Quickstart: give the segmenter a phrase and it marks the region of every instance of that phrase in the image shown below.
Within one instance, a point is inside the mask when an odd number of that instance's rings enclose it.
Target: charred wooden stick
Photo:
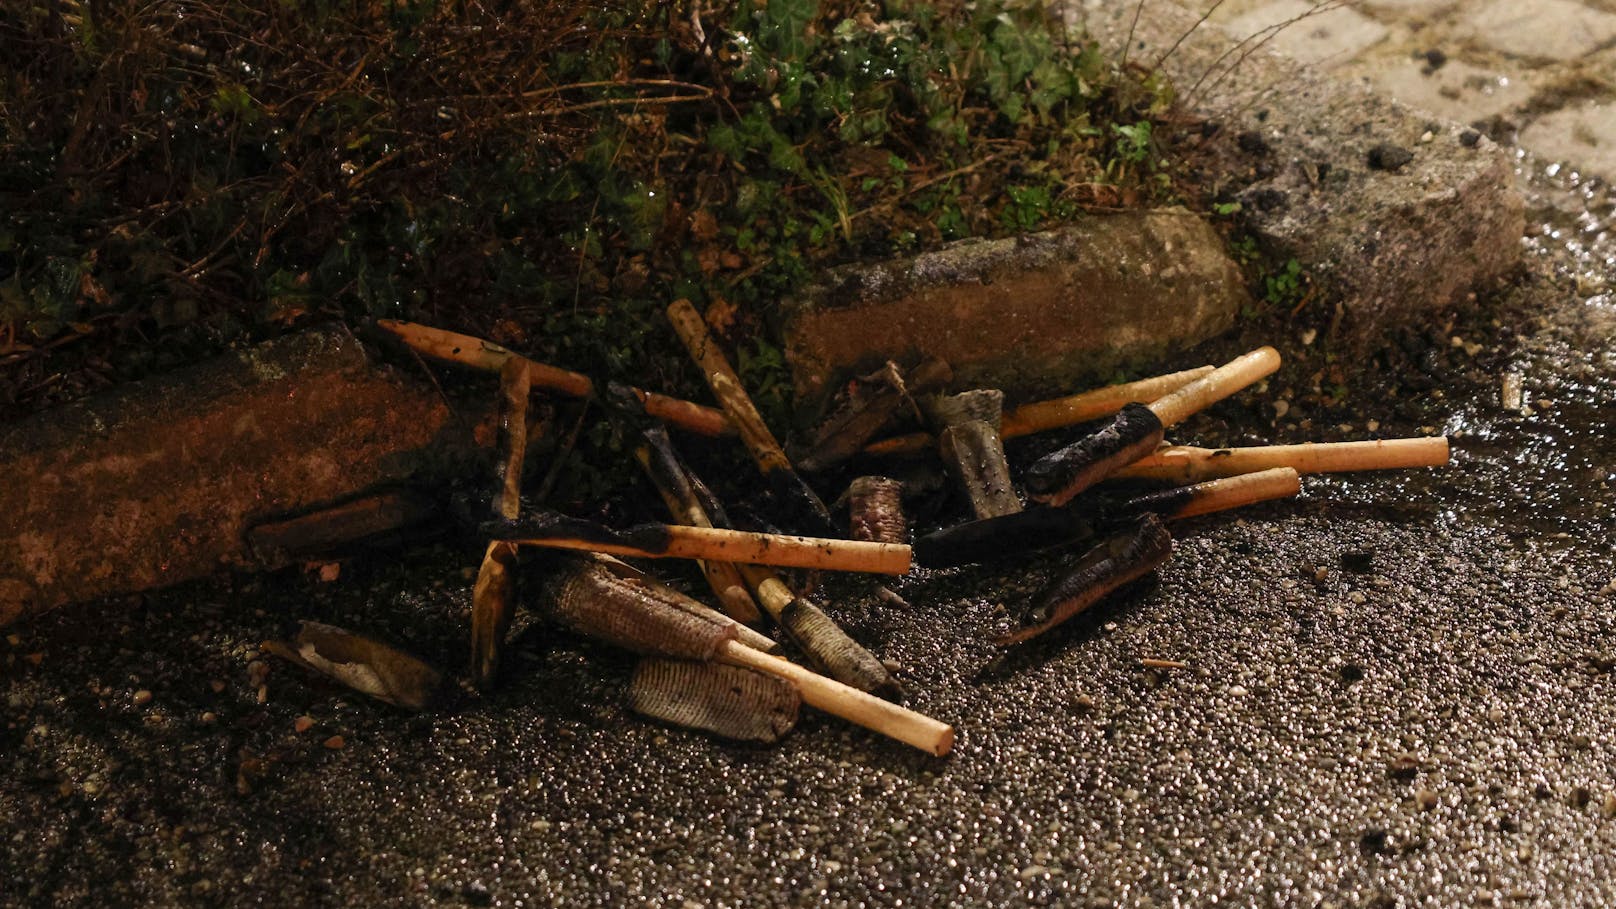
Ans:
[[[482,690],[491,686],[498,672],[505,641],[514,611],[516,547],[496,540],[488,545],[473,591],[471,642],[472,648],[470,665],[473,683]]]
[[[996,644],[1003,646],[1022,642],[1042,634],[1096,603],[1115,590],[1155,569],[1171,555],[1172,539],[1157,515],[1147,515],[1138,519],[1132,528],[1105,541],[1083,556],[1075,567],[1036,599],[1031,609],[1024,615],[1019,629],[996,640]]]
[[[891,361],[880,372],[859,380],[845,403],[822,422],[814,433],[814,440],[795,461],[802,470],[813,472],[828,469],[858,454],[868,442],[911,397],[941,388],[952,379],[952,370],[945,361],[928,357],[905,377]],[[930,437],[922,434],[925,448],[932,445]]]
[[[813,603],[795,596],[771,570],[757,565],[732,565],[767,612],[818,668],[840,681],[862,690],[900,696],[901,688],[882,663],[851,638]],[[693,526],[712,527],[713,522],[697,491],[702,486],[684,466],[664,434],[659,438],[653,431],[648,436],[660,453],[657,458],[641,460],[675,518]]]
[[[496,516],[509,520],[517,518],[520,513],[521,482],[528,440],[527,406],[531,390],[530,375],[521,362],[513,358],[501,368],[500,437],[504,458],[500,463],[498,492],[494,499]]]
[[[348,549],[381,539],[425,522],[438,512],[438,504],[430,498],[412,490],[401,489],[378,492],[294,517],[258,524],[247,531],[247,541],[258,560],[271,564],[282,564],[294,559],[340,554]]]
[[[784,679],[748,668],[721,663],[647,658],[637,664],[629,688],[629,708],[635,712],[679,726],[704,730],[725,738],[773,744],[796,726],[801,698],[796,686]]]
[[[636,449],[636,457],[659,491],[676,522],[698,527],[712,527],[683,466],[678,460],[664,431],[659,426],[646,431],[649,444]],[[759,620],[762,616],[735,563],[702,559],[699,564],[709,584],[728,615],[741,622],[751,623]]]
[[[1238,507],[1261,501],[1297,495],[1300,485],[1296,470],[1289,468],[1277,468],[1245,475],[1215,480],[1135,497],[1097,514],[1082,513],[1074,506],[1057,508],[1037,507],[1012,515],[947,527],[916,540],[913,549],[916,563],[925,567],[949,567],[1004,558],[1088,540],[1126,521],[1148,513],[1172,520]]]
[[[647,655],[698,660],[714,659],[768,673],[793,683],[807,704],[939,756],[951,750],[955,734],[950,726],[759,651],[737,641],[733,627],[694,618],[695,614],[679,604],[690,599],[655,582],[634,583],[600,567],[589,557],[561,556],[541,587],[536,604],[549,616],[581,633]]]
[[[689,301],[680,299],[667,308],[667,317],[719,401],[763,475],[777,494],[802,512],[801,516],[818,533],[827,534],[834,531],[828,510],[820,498],[798,475],[778,442],[745,392],[738,376],[708,331],[705,323]]]
[[[522,545],[588,551],[624,556],[702,559],[789,567],[888,574],[906,574],[910,567],[910,547],[903,545],[660,524],[647,524],[619,531],[589,522],[550,513],[513,522],[489,522],[480,529],[485,535]]]
[[[893,478],[877,476],[862,476],[854,479],[849,487],[848,502],[850,521],[850,537],[855,540],[901,544],[907,542],[908,530],[902,503],[902,482]]]
[[[1072,425],[1114,414],[1128,403],[1148,403],[1166,395],[1212,372],[1214,367],[1208,366],[1116,385],[1055,399],[1023,405],[1004,415],[1000,429],[1001,439],[1008,439]],[[864,453],[872,455],[916,455],[935,449],[936,439],[928,433],[913,433],[874,442],[865,447]]]
[[[1130,404],[1124,406],[1110,425],[1037,461],[1027,472],[1026,487],[1035,500],[1060,506],[1084,489],[1155,450],[1162,443],[1164,430],[1207,406],[1267,376],[1278,368],[1281,356],[1271,347],[1264,347],[1240,357],[1148,405]]]
[[[938,431],[938,449],[944,463],[965,491],[973,512],[979,520],[1018,512],[1023,508],[1013,488],[998,426],[1001,420],[1003,394],[996,390],[977,390],[957,395],[932,398],[926,408]]]
[[[522,363],[527,372],[530,385],[574,397],[589,398],[595,394],[594,382],[585,375],[538,362],[519,355],[491,342],[471,336],[412,323],[392,320],[378,320],[377,325],[422,355],[491,372],[500,372],[508,361],[514,359]],[[719,436],[734,434],[734,428],[722,411],[653,392],[631,389],[644,405],[646,412],[669,423],[702,435]]]
[[[1275,467],[1291,467],[1301,474],[1445,466],[1451,456],[1447,437],[1436,437],[1213,449],[1185,446],[1165,447],[1149,454],[1113,475],[1119,478],[1154,479],[1178,482],[1190,482],[1242,474]]]

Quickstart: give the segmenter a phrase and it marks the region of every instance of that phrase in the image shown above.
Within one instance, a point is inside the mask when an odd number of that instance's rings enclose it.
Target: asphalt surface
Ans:
[[[1277,338],[1288,364],[1269,384],[1182,426],[1175,438],[1212,444],[1454,433],[1456,463],[1446,470],[1306,479],[1302,498],[1177,526],[1177,554],[1159,573],[1044,639],[1002,655],[985,640],[1057,567],[1055,558],[902,579],[892,585],[909,607],[877,599],[872,579],[828,581],[820,599],[856,636],[899,665],[913,706],[959,727],[957,752],[937,760],[811,711],[779,747],[741,747],[634,718],[621,706],[630,659],[523,619],[502,689],[415,716],[312,679],[258,651],[297,618],[321,619],[391,640],[454,672],[463,669],[475,540],[348,562],[334,582],[307,573],[219,579],[154,595],[75,607],[9,630],[0,655],[0,905],[1195,905],[1597,905],[1616,901],[1616,578],[1611,542],[1616,523],[1616,306],[1598,283],[1611,253],[1586,225],[1611,214],[1604,189],[1537,181],[1532,276],[1450,325],[1432,325],[1371,359],[1300,337],[1320,322],[1262,322],[1175,369]],[[1499,377],[1513,370],[1524,377],[1528,413],[1502,410]],[[1144,669],[1142,658],[1183,660],[1186,669]],[[1039,438],[1012,452],[1023,460],[1056,440]]]

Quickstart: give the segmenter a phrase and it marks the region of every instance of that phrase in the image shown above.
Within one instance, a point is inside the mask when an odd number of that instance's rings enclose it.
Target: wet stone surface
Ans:
[[[833,580],[818,597],[880,656],[897,661],[914,706],[960,726],[957,753],[938,761],[813,712],[776,749],[741,748],[636,719],[623,706],[631,659],[519,620],[504,688],[416,716],[350,695],[259,655],[257,643],[309,618],[362,630],[458,672],[463,668],[477,542],[347,563],[333,582],[315,572],[200,582],[141,599],[68,608],[7,630],[0,659],[0,903],[27,905],[802,905],[1522,905],[1602,905],[1616,898],[1616,577],[1611,542],[1616,526],[1616,304],[1603,282],[1612,262],[1609,189],[1554,173],[1530,186],[1532,279],[1451,325],[1440,320],[1373,359],[1334,357],[1311,314],[1221,343],[1195,363],[1277,339],[1288,362],[1259,392],[1236,397],[1177,428],[1179,441],[1215,444],[1454,433],[1456,463],[1448,471],[1305,479],[1303,498],[1178,526],[1178,554],[1160,573],[1045,639],[999,657],[983,641],[1051,576],[1052,561],[916,576],[890,584],[910,607],[877,596],[875,579]],[[1010,445],[1018,468],[1062,439],[1035,436]],[[1501,378],[1521,375],[1523,409],[1502,409]],[[1145,670],[1143,658],[1184,660],[1188,669]]]

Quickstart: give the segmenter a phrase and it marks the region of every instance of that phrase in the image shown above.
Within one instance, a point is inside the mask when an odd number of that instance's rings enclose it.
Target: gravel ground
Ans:
[[[462,667],[474,545],[347,562],[334,582],[309,574],[212,580],[156,595],[66,609],[12,630],[0,646],[0,903],[11,905],[972,905],[1590,905],[1616,901],[1616,653],[1611,533],[1616,526],[1616,308],[1596,280],[1610,253],[1594,230],[1612,210],[1603,188],[1537,181],[1534,277],[1453,325],[1433,326],[1372,361],[1300,342],[1310,322],[1287,327],[1287,366],[1267,387],[1181,427],[1180,441],[1296,441],[1444,431],[1457,435],[1455,465],[1445,471],[1305,480],[1303,498],[1179,526],[1177,556],[1158,574],[1044,639],[1002,656],[983,642],[993,625],[1049,576],[1054,560],[905,578],[893,585],[911,607],[880,601],[869,579],[839,580],[822,592],[853,633],[901,665],[913,706],[959,726],[958,751],[937,760],[811,712],[778,748],[739,747],[635,719],[622,708],[627,658],[531,624],[520,625],[505,688],[425,715],[410,715],[317,682],[257,651],[296,618],[319,618],[395,641],[448,668]],[[1505,413],[1498,403],[1501,374],[1523,374],[1529,412]],[[1141,658],[1182,659],[1185,669],[1143,669]],[[1259,339],[1232,338],[1207,360]]]

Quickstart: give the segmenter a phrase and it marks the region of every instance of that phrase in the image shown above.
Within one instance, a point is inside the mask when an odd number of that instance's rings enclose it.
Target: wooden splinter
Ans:
[[[1273,347],[1264,347],[1243,355],[1149,405],[1126,404],[1106,428],[1041,458],[1026,473],[1026,488],[1035,500],[1057,506],[1111,474],[1155,450],[1162,443],[1164,429],[1274,372],[1280,364],[1280,355]]]
[[[705,323],[690,301],[681,299],[668,306],[667,317],[711,388],[764,477],[781,500],[799,511],[798,517],[815,532],[825,536],[835,531],[827,508],[819,497],[795,471],[781,446],[744,390],[737,374],[708,331]]]
[[[952,379],[952,370],[945,361],[928,357],[906,375],[890,360],[879,372],[857,379],[845,402],[815,428],[812,441],[795,460],[801,469],[812,472],[825,470],[845,461],[865,449],[866,443],[912,398],[941,388]],[[921,433],[926,448],[932,443],[929,436]]]
[[[694,613],[677,605],[689,598],[655,582],[632,583],[600,568],[597,561],[586,556],[558,556],[535,602],[544,613],[576,631],[645,655],[695,660],[715,659],[783,678],[796,686],[804,703],[940,757],[952,749],[955,737],[953,727],[747,646],[735,638],[734,627],[700,619]]]
[[[915,562],[926,567],[949,567],[1017,556],[1086,540],[1148,512],[1172,521],[1298,494],[1301,485],[1296,470],[1284,467],[1137,496],[1094,515],[1074,505],[1060,508],[1034,507],[1013,515],[961,524],[939,530],[917,540],[913,547]]]
[[[530,373],[519,360],[512,358],[501,369],[501,402],[499,418],[501,448],[505,454],[498,471],[498,491],[494,499],[496,516],[509,520],[517,518],[520,513],[521,482],[528,440],[528,428],[527,407],[531,390]]]
[[[377,327],[389,333],[421,355],[498,374],[511,359],[520,362],[527,373],[530,385],[578,398],[592,398],[596,390],[591,379],[585,375],[534,361],[484,339],[409,322],[382,319],[377,321]],[[735,429],[722,411],[653,392],[636,389],[631,390],[642,403],[647,413],[670,424],[705,436],[721,436],[734,434]]]
[[[505,640],[512,618],[515,599],[515,570],[517,558],[517,547],[505,542],[495,541],[488,545],[474,586],[471,634],[471,677],[477,688],[485,690],[492,685],[498,673]]]
[[[1009,439],[1085,422],[1114,414],[1128,403],[1148,403],[1166,395],[1212,372],[1215,367],[1208,365],[1197,368],[1106,387],[1069,396],[1024,405],[1005,414],[1000,425],[1000,439]],[[865,447],[864,453],[872,455],[916,455],[935,448],[936,441],[932,434],[921,432],[880,440]]]
[[[621,556],[702,559],[801,568],[886,574],[907,574],[910,567],[910,549],[906,545],[878,543],[650,523],[619,531],[593,523],[549,513],[512,522],[489,522],[480,528],[485,535],[523,545],[597,552]]]
[[[1018,512],[1023,508],[1013,488],[999,430],[1003,398],[1002,391],[983,389],[950,396],[940,396],[927,400],[926,409],[937,430],[939,452],[946,466],[966,493],[972,511],[979,520]]]
[[[1434,437],[1211,449],[1188,446],[1175,446],[1160,448],[1114,474],[1118,478],[1165,480],[1175,482],[1194,482],[1279,467],[1291,467],[1301,474],[1445,466],[1450,460],[1450,446],[1446,436]]]
[[[861,690],[894,696],[901,695],[901,688],[884,665],[831,620],[816,604],[794,595],[774,572],[762,566],[743,564],[730,566],[742,577],[760,604],[815,665],[834,678]],[[698,527],[713,527],[713,519],[702,503],[704,487],[684,466],[664,434],[660,437],[648,431],[647,436],[658,450],[658,457],[642,459],[642,464],[676,520]]]

